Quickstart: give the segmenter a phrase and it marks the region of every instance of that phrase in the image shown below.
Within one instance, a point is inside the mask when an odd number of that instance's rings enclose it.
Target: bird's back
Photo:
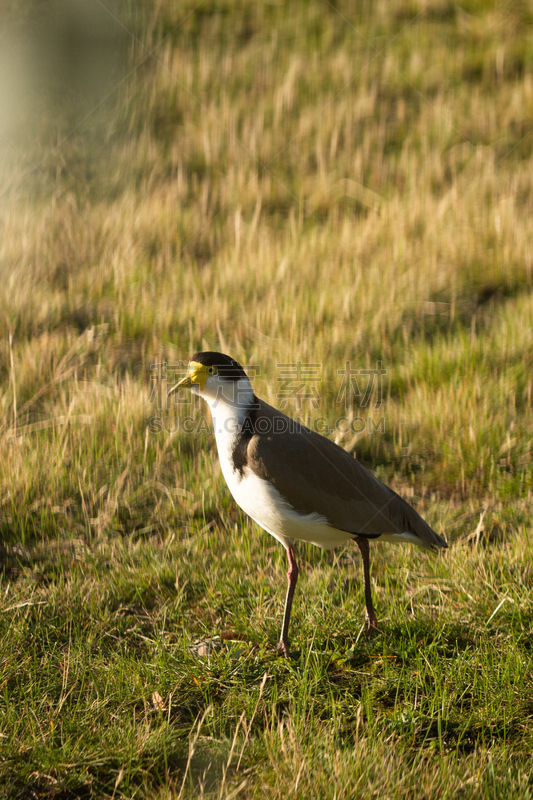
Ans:
[[[448,547],[446,543],[403,498],[380,481],[356,459],[330,440],[299,424],[259,399],[253,421],[253,432],[248,441],[245,458],[247,466],[258,476],[271,482],[297,512],[307,514],[314,512],[324,516],[332,527],[351,533],[372,536],[407,533],[413,534],[418,544],[429,548]]]

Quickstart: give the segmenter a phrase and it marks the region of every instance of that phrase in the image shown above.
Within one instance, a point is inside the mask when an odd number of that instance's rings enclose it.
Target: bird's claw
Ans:
[[[375,631],[377,631],[377,619],[375,616],[371,617],[367,616],[365,622],[365,635],[367,639],[370,639]]]

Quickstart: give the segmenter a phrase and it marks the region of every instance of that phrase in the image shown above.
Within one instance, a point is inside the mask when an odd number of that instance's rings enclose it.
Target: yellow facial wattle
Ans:
[[[216,374],[218,368],[214,366],[209,366],[193,361],[189,361],[189,374],[169,390],[167,396],[176,391],[178,391],[182,388],[189,388],[195,383],[199,385],[200,391],[204,390],[206,378],[210,375]]]

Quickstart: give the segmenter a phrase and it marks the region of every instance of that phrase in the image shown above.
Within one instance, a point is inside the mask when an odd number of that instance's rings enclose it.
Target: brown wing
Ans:
[[[384,484],[348,453],[328,439],[295,422],[285,415],[260,400],[254,424],[255,433],[249,441],[246,454],[247,465],[259,476],[271,482],[296,511],[303,513],[316,512],[324,516],[333,527],[352,533],[372,535],[409,532],[414,533],[425,547],[447,547],[447,543],[435,532],[405,500]]]

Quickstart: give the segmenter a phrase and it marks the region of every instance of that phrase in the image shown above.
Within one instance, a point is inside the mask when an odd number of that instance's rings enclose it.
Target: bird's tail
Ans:
[[[423,518],[419,515],[417,511],[398,495],[398,499],[401,503],[401,521],[400,525],[402,534],[411,534],[409,540],[418,545],[436,552],[442,548],[448,548],[448,544],[445,539],[434,531]],[[395,519],[396,525],[398,525],[398,517],[396,514]]]

